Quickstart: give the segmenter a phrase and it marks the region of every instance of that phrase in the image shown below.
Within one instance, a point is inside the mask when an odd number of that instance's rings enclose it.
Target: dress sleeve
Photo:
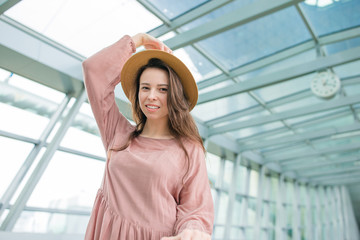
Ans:
[[[205,156],[202,148],[196,145],[189,154],[190,160],[191,161],[189,171],[185,178],[184,183],[179,195],[179,203],[177,206],[177,220],[175,226],[175,233],[176,235],[187,229],[199,230],[207,233],[210,235],[212,234],[214,218],[214,211],[213,200],[211,194],[209,181],[206,168]]]
[[[129,132],[131,125],[124,116],[120,113],[115,101],[115,96],[114,91],[115,87],[120,81],[120,74],[124,64],[136,50],[135,45],[131,37],[126,35],[115,43],[103,49],[87,59],[82,64],[84,77],[84,81],[88,96],[89,102],[96,120],[105,149],[107,150],[114,137],[116,130],[120,129],[120,132],[124,133]]]

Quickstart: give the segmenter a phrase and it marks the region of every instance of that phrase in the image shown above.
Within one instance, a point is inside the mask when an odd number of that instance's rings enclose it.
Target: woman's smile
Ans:
[[[160,107],[152,104],[147,104],[145,105],[148,111],[152,112],[156,112]]]
[[[159,123],[159,120],[164,121],[166,124],[168,120],[168,115],[167,100],[169,84],[168,76],[167,72],[161,69],[155,68],[147,68],[142,74],[140,78],[139,101],[141,110],[144,113],[148,120],[158,120],[155,122]]]

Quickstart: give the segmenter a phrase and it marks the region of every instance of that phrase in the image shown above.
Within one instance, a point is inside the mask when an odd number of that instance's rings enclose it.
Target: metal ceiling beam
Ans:
[[[349,172],[358,171],[360,175],[360,165],[358,166],[355,165],[355,162],[353,165],[344,167],[336,166],[338,167],[327,168],[319,170],[318,169],[314,171],[309,172],[304,172],[299,175],[301,177],[312,179],[324,176],[332,175],[336,175],[336,174]]]
[[[305,132],[303,133],[293,135],[285,137],[281,137],[269,140],[263,141],[261,141],[255,144],[248,145],[244,145],[240,148],[244,150],[249,150],[267,147],[282,144],[287,144],[295,142],[300,142],[308,140],[312,140],[320,138],[322,138],[334,135],[346,133],[354,131],[360,130],[360,123],[356,123],[351,125],[343,127],[335,127],[327,128],[316,131]]]
[[[341,172],[340,172],[337,174],[332,174],[323,176],[308,178],[311,179],[313,181],[318,181],[335,180],[340,180],[344,178],[356,177],[360,178],[360,172],[358,167],[355,167],[354,170],[350,171],[348,170]]]
[[[171,23],[170,19],[151,3],[149,1],[145,0],[137,0],[137,2],[138,2],[146,9],[157,17],[167,25],[170,25]]]
[[[65,93],[77,93],[81,91],[83,85],[82,80],[82,72],[81,63],[85,58],[40,34],[9,18],[1,14],[0,19],[0,30],[1,34],[0,43],[0,67],[37,82],[44,85]]]
[[[325,45],[334,43],[354,38],[360,37],[360,27],[357,27],[343,31],[338,32],[322,37],[319,38],[319,44],[321,45]]]
[[[242,117],[262,111],[264,109],[261,105],[256,105],[249,108],[238,111],[225,115],[207,121],[204,123],[208,126],[210,126],[227,121],[228,121]],[[303,99],[313,95],[313,94],[309,88],[283,97],[266,102],[266,106],[269,108],[277,107],[278,106]],[[349,86],[355,84],[360,84],[360,76],[353,76],[341,79],[342,86]],[[284,131],[286,131],[289,129],[287,127],[283,127]],[[291,126],[294,127],[300,123],[296,124]]]
[[[206,125],[209,126],[239,118],[248,115],[256,113],[258,113],[264,110],[263,106],[259,104],[246,109],[231,113],[205,122]],[[264,103],[265,104],[267,109],[270,109],[274,107],[279,106],[283,104],[288,103],[306,98],[312,94],[309,90],[304,90],[287,96],[272,100],[268,102]],[[288,127],[284,127],[284,129],[288,130]]]
[[[356,177],[351,177],[353,178],[346,178],[338,180],[332,180],[319,182],[318,184],[325,185],[329,185],[333,186],[338,185],[343,185],[356,184],[360,184],[360,178]]]
[[[353,186],[348,186],[348,190],[351,192],[356,192],[360,193],[360,185],[351,185]]]
[[[198,44],[195,43],[191,45],[195,50],[199,52],[202,56],[210,62],[224,74],[227,76],[229,76],[229,72],[227,68],[218,60],[212,56],[202,47]],[[234,79],[232,80],[236,82]]]
[[[215,127],[209,128],[209,136],[214,135],[246,128],[265,124],[287,119],[292,118],[298,117],[329,110],[342,107],[360,102],[360,96],[345,97],[328,101],[310,106],[306,106],[291,110],[286,111],[268,116],[265,116],[261,118],[252,119],[240,122],[234,123],[230,123],[219,127]]]
[[[360,185],[355,185],[351,186],[352,185],[348,186],[349,193],[352,195],[359,195],[360,197]]]
[[[213,119],[205,122],[206,125],[209,126],[224,122],[228,121],[242,117],[256,113],[263,111],[265,109],[260,105],[255,105],[248,108],[228,114],[224,116]]]
[[[148,30],[148,34],[153,35],[151,36],[159,37],[184,25],[211,12],[233,1],[234,0],[219,0],[215,1],[209,1],[205,3],[200,6],[193,9],[168,22],[149,31]],[[138,1],[142,4],[146,1]]]
[[[315,150],[312,152],[307,152],[300,154],[295,154],[297,155],[291,154],[284,154],[276,156],[265,158],[266,163],[267,162],[275,162],[290,161],[294,159],[311,157],[315,157],[326,154],[330,154],[335,153],[347,151],[357,150],[360,149],[360,143],[355,143],[351,144],[348,144],[344,146],[339,146],[327,148],[319,150]]]
[[[331,185],[345,185],[355,183],[360,183],[360,177],[359,172],[355,172],[357,173],[349,174],[344,174],[327,177],[326,179],[314,180],[313,180],[310,182],[314,184]]]
[[[276,0],[270,1],[264,0],[260,0],[236,10],[225,15],[221,16],[214,20],[203,24],[199,26],[178,35],[164,42],[166,45],[173,49],[178,49],[215,35],[230,29],[247,23],[259,18],[266,16],[275,12],[293,5],[299,2],[302,2],[302,0]]]
[[[207,92],[199,95],[198,105],[199,104],[234,95],[253,90],[278,83],[301,76],[331,67],[337,66],[343,64],[350,62],[355,61],[360,59],[360,47],[356,47],[345,51],[328,56],[318,58],[314,60],[278,71],[273,73],[268,74],[255,77],[250,80],[243,82],[224,87],[223,88]]]
[[[264,67],[274,63],[282,60],[309,50],[315,48],[315,42],[309,41],[290,48],[284,50],[280,52],[245,65],[236,68],[229,72],[229,76],[222,74],[203,80],[198,83],[198,88],[201,89],[211,86],[218,83],[238,76]],[[354,29],[346,30],[328,35],[324,37],[320,37],[319,40],[320,46],[332,43],[343,41],[360,36],[360,27]]]
[[[342,158],[346,159],[348,157],[358,156],[360,152],[360,150],[358,149],[353,150],[355,151],[349,151],[345,154],[341,152],[339,153],[329,154],[334,156],[331,157],[326,155],[328,154],[324,154],[320,156],[313,157],[309,157],[299,158],[289,161],[282,162],[281,165],[285,167],[285,168],[289,166],[295,166],[303,164],[302,166],[305,164],[309,163],[307,162],[323,161],[327,160],[331,161],[331,159],[338,158]]]
[[[314,42],[309,41],[288,49],[279,52],[269,56],[239,67],[234,69],[230,71],[228,76],[224,74],[220,74],[216,76],[203,80],[198,83],[198,88],[201,89],[208,87],[227,80],[256,70],[267,66],[280,61],[309,50],[315,47]]]
[[[40,140],[27,137],[18,135],[13,133],[8,132],[1,130],[0,131],[0,135],[1,137],[5,137],[20,141],[26,142],[34,144],[39,144],[40,142]]]
[[[299,15],[302,19],[304,24],[305,24],[306,27],[316,44],[318,43],[318,35],[317,37],[310,22],[307,18],[302,10],[298,4],[296,4],[295,7]]]
[[[325,115],[306,120],[302,122],[291,124],[292,128],[296,129],[305,127],[311,125],[324,122],[325,121],[329,121],[346,116],[352,113],[347,109],[339,109],[336,113],[326,114]],[[285,133],[289,129],[285,127],[278,127],[280,128],[273,129],[255,134],[247,137],[242,138],[237,140],[239,144],[243,144],[250,141],[262,140],[267,137],[279,134]]]
[[[301,160],[301,164],[282,165],[283,170],[288,171],[306,172],[307,169],[311,170],[332,165],[352,162],[359,161],[360,157],[355,155],[355,156],[340,157],[337,159],[329,159],[318,161],[314,161],[314,158],[310,158],[304,159]]]
[[[9,9],[15,5],[22,0],[1,0],[0,3],[0,15],[1,15]]]

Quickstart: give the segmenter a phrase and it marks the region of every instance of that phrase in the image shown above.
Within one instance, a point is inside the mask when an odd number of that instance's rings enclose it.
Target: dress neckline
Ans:
[[[173,138],[158,138],[148,137],[140,135],[138,137],[145,139],[159,141],[173,141],[175,140],[174,136]]]

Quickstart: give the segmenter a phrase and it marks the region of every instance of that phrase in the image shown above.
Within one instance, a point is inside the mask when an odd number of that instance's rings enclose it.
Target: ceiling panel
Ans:
[[[320,36],[325,35],[339,31],[345,29],[354,27],[360,25],[360,20],[359,16],[360,8],[360,2],[356,0],[352,0],[348,1],[346,0],[334,1],[330,0],[328,1],[306,1],[300,4],[301,8],[311,23],[311,25],[314,29],[316,35]]]

